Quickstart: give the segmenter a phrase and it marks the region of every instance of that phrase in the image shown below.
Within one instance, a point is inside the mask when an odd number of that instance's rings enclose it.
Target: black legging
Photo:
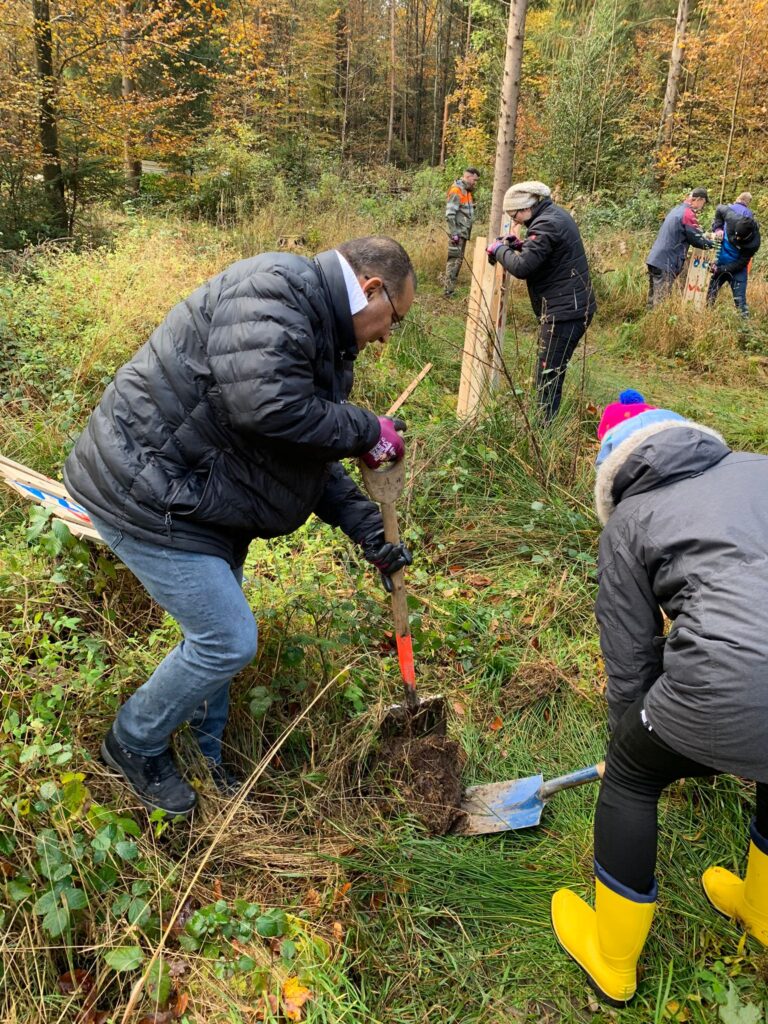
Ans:
[[[613,733],[608,750],[605,775],[600,791],[594,825],[595,858],[602,868],[619,882],[638,893],[647,894],[653,887],[657,850],[657,805],[661,792],[673,782],[682,778],[717,775],[717,771],[677,753],[644,725],[640,714],[643,703],[642,697],[625,712]],[[761,835],[768,837],[768,784],[757,783],[756,828]]]

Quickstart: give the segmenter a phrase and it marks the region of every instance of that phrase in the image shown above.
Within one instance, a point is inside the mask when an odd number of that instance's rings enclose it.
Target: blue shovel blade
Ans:
[[[543,775],[536,775],[525,779],[468,787],[465,791],[461,806],[464,815],[454,829],[455,833],[465,835],[483,834],[535,827],[540,821],[545,802],[541,795]]]

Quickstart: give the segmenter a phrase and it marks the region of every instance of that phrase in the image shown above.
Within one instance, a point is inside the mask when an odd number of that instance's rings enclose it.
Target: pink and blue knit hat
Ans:
[[[670,410],[649,405],[641,393],[633,389],[626,389],[620,393],[618,401],[605,406],[597,431],[597,437],[602,443],[595,463],[598,467],[617,446],[637,431],[658,422],[673,420],[684,421],[684,417]]]

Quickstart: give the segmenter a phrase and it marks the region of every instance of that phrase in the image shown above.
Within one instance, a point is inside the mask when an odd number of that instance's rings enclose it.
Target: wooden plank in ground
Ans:
[[[472,265],[472,279],[469,298],[457,406],[457,418],[462,419],[470,419],[475,416],[481,400],[482,378],[480,362],[483,358],[483,353],[477,351],[481,323],[485,321],[482,313],[484,300],[483,289],[486,268],[489,269],[485,250],[486,244],[484,238],[477,238],[475,244]]]

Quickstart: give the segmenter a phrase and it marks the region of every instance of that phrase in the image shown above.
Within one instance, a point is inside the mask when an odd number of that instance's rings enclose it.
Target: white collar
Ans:
[[[345,258],[338,250],[334,250],[339,260],[343,275],[349,301],[351,315],[353,316],[368,305],[368,300],[363,290],[353,269]]]

